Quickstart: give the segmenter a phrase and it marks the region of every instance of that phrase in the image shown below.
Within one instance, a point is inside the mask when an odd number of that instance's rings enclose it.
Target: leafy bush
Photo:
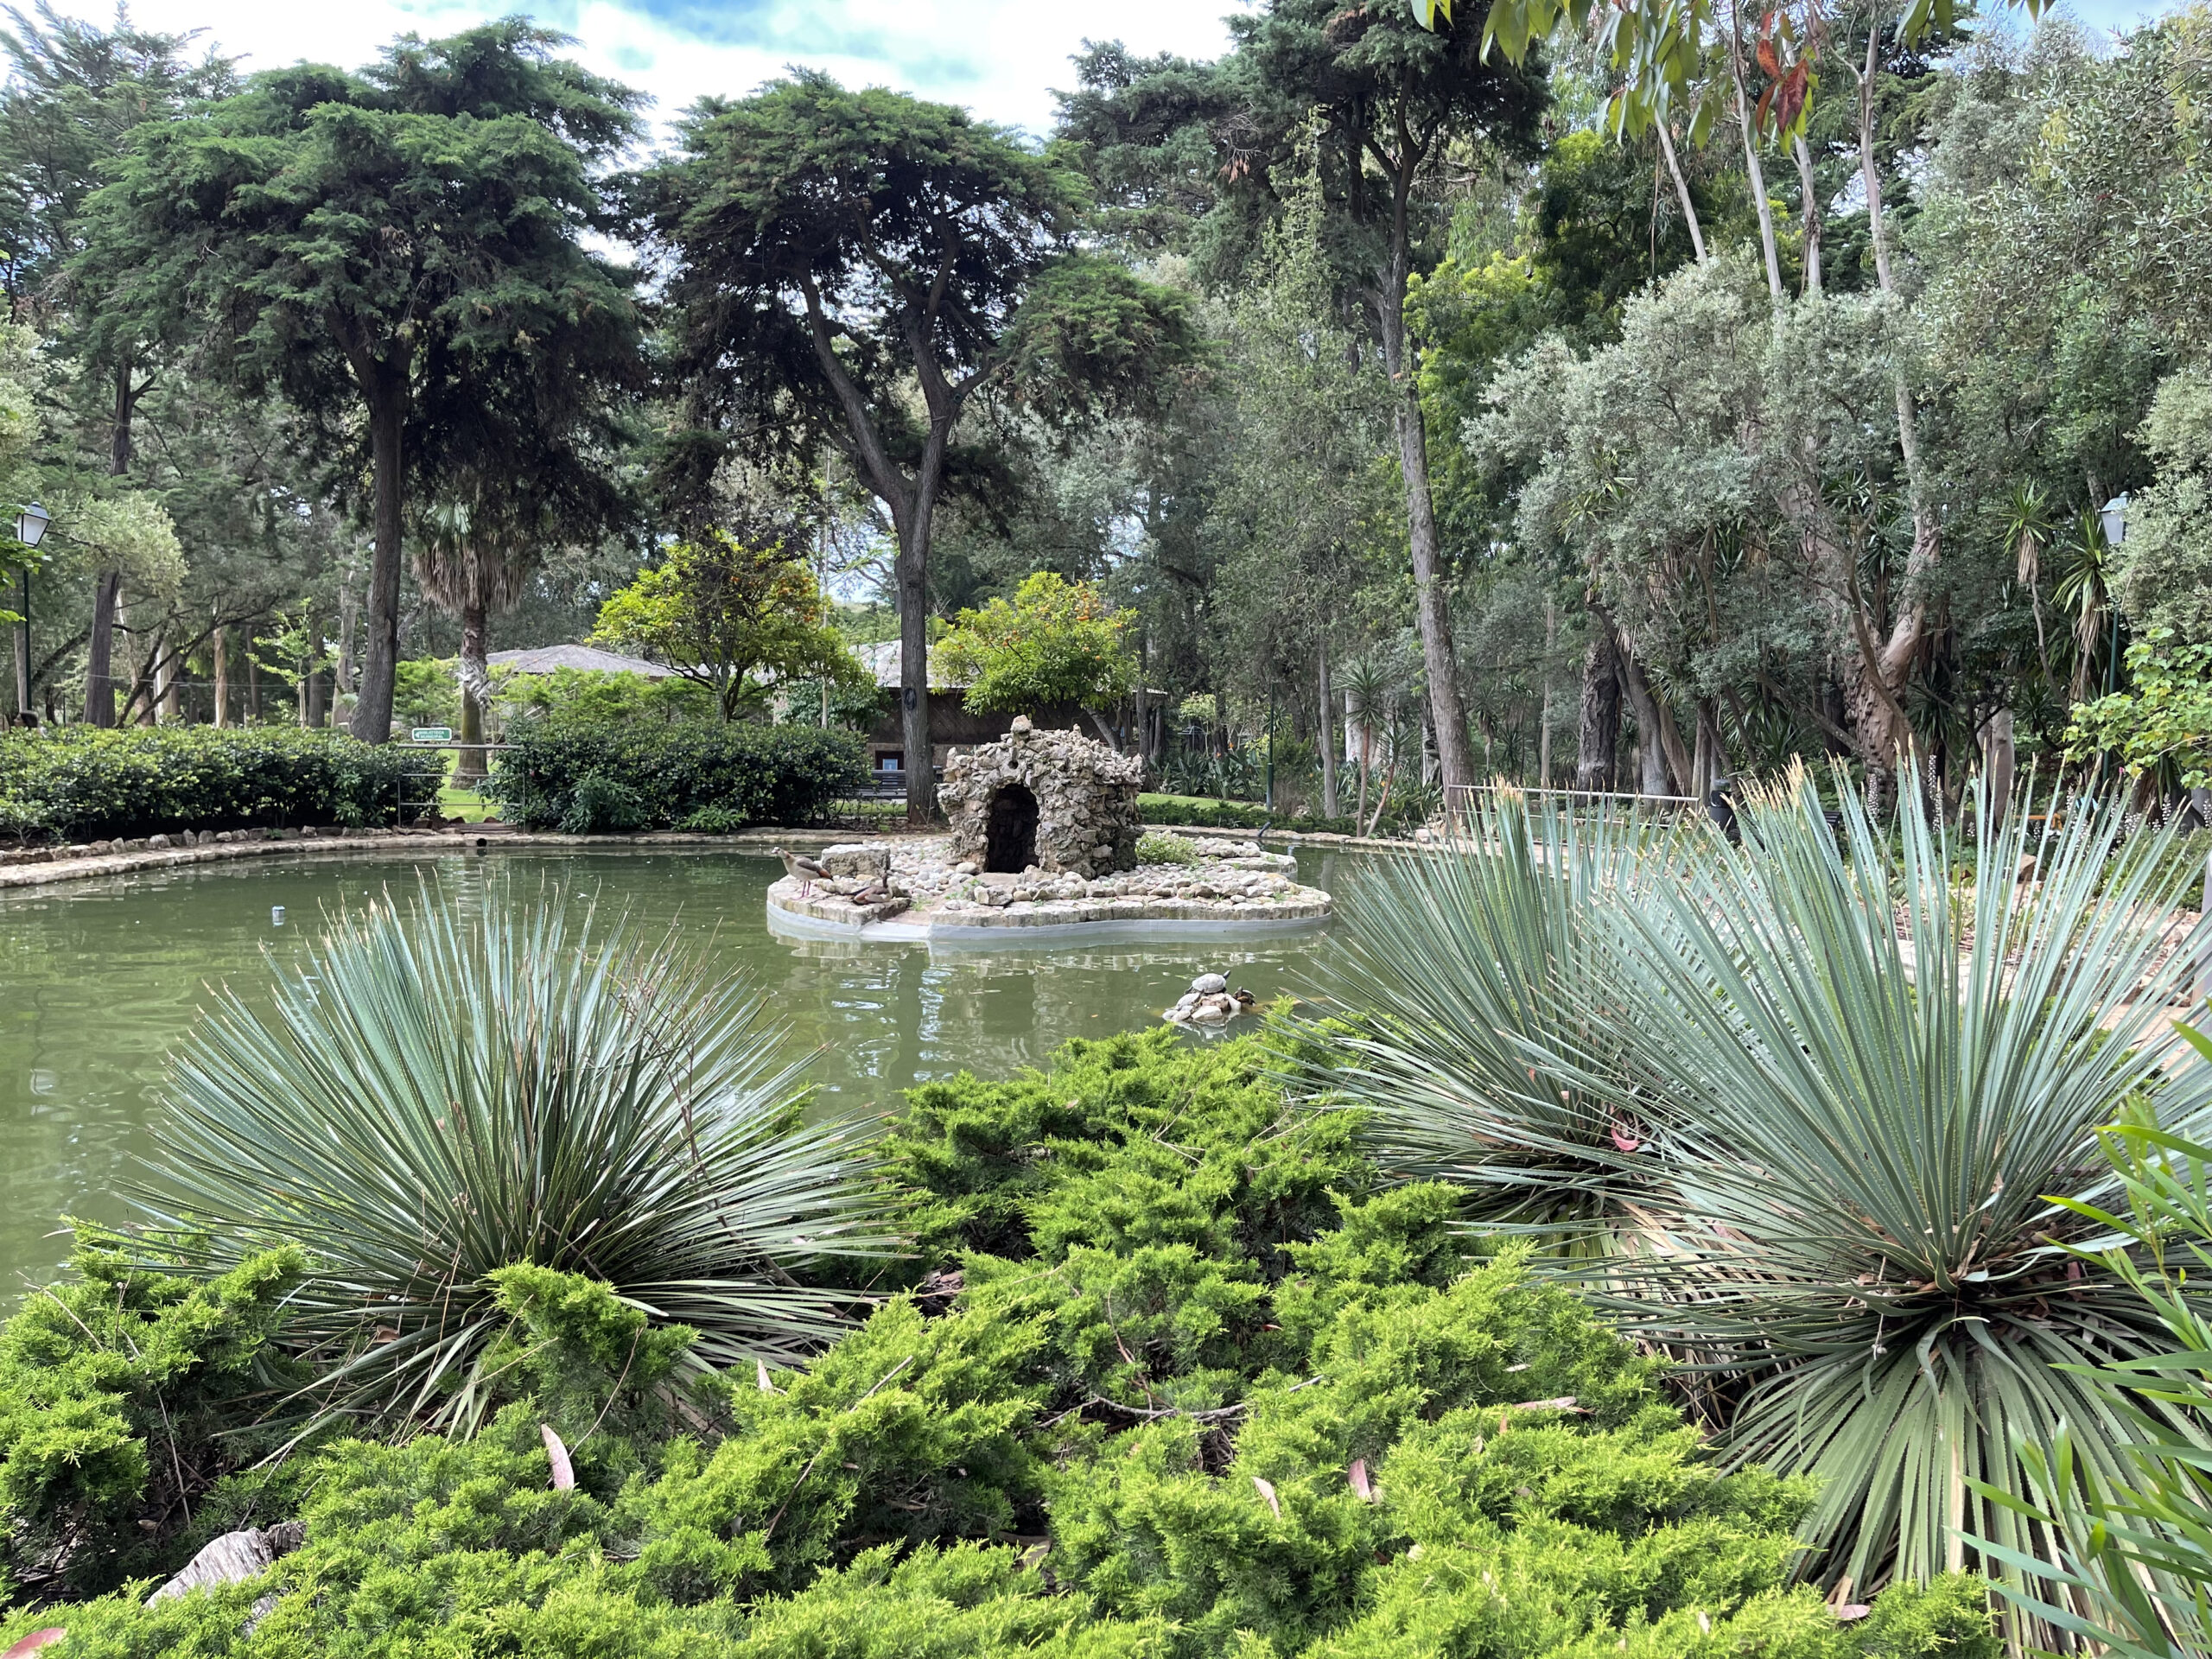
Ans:
[[[495,1343],[509,1322],[498,1271],[518,1264],[587,1273],[697,1338],[689,1370],[808,1352],[840,1328],[839,1296],[793,1278],[823,1255],[869,1255],[884,1248],[856,1130],[837,1122],[802,1125],[793,1071],[775,1058],[777,1033],[759,1029],[760,1001],[738,981],[624,930],[575,924],[557,896],[518,915],[495,903],[466,920],[448,903],[382,904],[328,931],[296,976],[279,981],[270,1014],[229,992],[174,1059],[160,1138],[175,1250],[216,1273],[283,1239],[307,1245],[315,1266],[289,1304],[287,1338],[315,1352],[317,1399],[346,1412],[469,1427],[487,1414],[503,1365]]]
[[[508,815],[532,828],[578,826],[575,832],[672,827],[710,809],[732,824],[800,824],[817,817],[831,801],[860,787],[866,779],[864,750],[850,734],[799,726],[770,727],[741,724],[604,727],[565,721],[518,721],[505,734],[510,748],[499,754],[484,793],[508,805]]]
[[[1140,818],[1143,823],[1189,827],[1255,830],[1272,825],[1275,830],[1306,833],[1357,834],[1358,827],[1350,817],[1327,817],[1271,813],[1263,804],[1197,797],[1144,793],[1139,797]]]
[[[259,1581],[149,1606],[119,1595],[66,1610],[71,1650],[99,1656],[436,1653],[657,1659],[995,1659],[1015,1652],[1057,1659],[1389,1659],[1478,1651],[1491,1659],[1996,1659],[1984,1586],[1961,1576],[1882,1596],[1861,1621],[1841,1624],[1808,1588],[1786,1588],[1807,1483],[1714,1465],[1641,1358],[1509,1249],[1468,1273],[1452,1189],[1428,1183],[1382,1191],[1352,1141],[1359,1116],[1288,1111],[1256,1039],[1196,1048],[1159,1031],[1066,1047],[1048,1071],[995,1083],[963,1077],[918,1089],[886,1147],[928,1244],[914,1268],[937,1269],[806,1368],[707,1380],[659,1411],[636,1365],[677,1386],[683,1340],[574,1274],[500,1274],[513,1364],[535,1396],[505,1406],[475,1438],[327,1446],[301,1484],[308,1542]],[[552,1491],[540,1421],[555,1427],[575,1454],[575,1490]],[[0,1642],[59,1617],[50,1610],[14,1615]],[[275,1591],[275,1606],[246,1634],[254,1598]]]
[[[1194,865],[1199,861],[1197,849],[1187,838],[1171,833],[1148,832],[1141,836],[1136,844],[1135,855],[1138,865]]]
[[[396,724],[407,727],[442,725],[459,727],[461,708],[455,659],[404,659],[395,664],[393,717]]]
[[[394,822],[402,777],[419,765],[419,757],[391,747],[364,744],[340,733],[276,727],[238,728],[174,727],[102,730],[76,727],[53,733],[0,738],[0,832],[76,840],[118,838],[188,829],[201,830],[334,823],[354,827]]]
[[[2212,1423],[2212,1319],[2197,1282],[2212,1272],[2212,1144],[2166,1134],[2139,1113],[2107,1132],[2106,1148],[2124,1184],[2126,1205],[2092,1212],[2110,1242],[2088,1258],[2132,1287],[2165,1331],[2164,1351],[2107,1367],[2093,1377],[2107,1405],[2139,1437],[2122,1447],[2126,1476],[2112,1481],[2080,1458],[2070,1427],[2026,1453],[2035,1490],[2032,1503],[1985,1487],[1985,1497],[2032,1517],[2062,1541],[2055,1563],[2020,1560],[2028,1583],[2001,1586],[2002,1593],[2056,1628],[2090,1635],[2120,1659],[2182,1659],[2212,1650],[2212,1493],[2202,1440],[2174,1430],[2172,1408],[2179,1407],[2200,1427]],[[2184,1026],[2182,1032],[2204,1060],[2212,1063],[2212,1038]]]
[[[254,1451],[233,1433],[254,1414],[244,1404],[282,1375],[265,1350],[283,1300],[302,1277],[306,1260],[295,1246],[248,1255],[224,1275],[200,1281],[134,1267],[113,1242],[86,1233],[71,1257],[77,1280],[37,1291],[0,1332],[0,1493],[9,1577],[16,1586],[42,1594],[96,1592],[161,1567],[181,1564],[177,1539],[188,1533],[193,1507],[217,1478]]]
[[[1369,1022],[1313,1082],[1364,1104],[1387,1148],[1421,1175],[1451,1170],[1491,1217],[1551,1185],[1583,1200],[1558,1236],[1600,1255],[1605,1306],[1625,1330],[1727,1376],[1707,1397],[1730,1460],[1815,1476],[1821,1493],[1803,1528],[1821,1580],[1862,1592],[1891,1576],[1926,1583],[1944,1569],[1961,1521],[2001,1549],[2035,1555],[2050,1540],[2003,1504],[1976,1501],[1971,1482],[2022,1497],[2030,1484],[2018,1452],[2070,1426],[2082,1466],[2100,1483],[2126,1482],[2133,1429],[2086,1373],[2153,1355],[2164,1332],[2125,1279],[2066,1253],[2095,1226],[2051,1201],[2108,1207],[2120,1181],[2095,1149],[2095,1130],[2139,1094],[2191,1134],[2212,1126],[2212,1073],[2165,1069],[2165,1010],[2184,997],[2194,952],[2165,948],[2176,892],[2158,836],[2120,841],[2116,815],[2077,810],[2037,852],[2037,881],[2013,879],[2041,825],[2022,813],[1973,849],[1971,895],[1959,894],[1943,823],[1908,791],[1892,844],[1846,783],[1840,840],[1803,779],[1745,803],[1740,849],[1701,827],[1611,861],[1509,795],[1476,828],[1484,852],[1422,861],[1352,900],[1370,969],[1362,998],[1395,1014]],[[2212,1455],[2212,1424],[2173,1410],[2164,1430]]]
[[[553,719],[576,724],[616,726],[637,722],[669,723],[688,720],[709,721],[718,718],[713,690],[699,683],[674,675],[657,679],[633,672],[592,671],[563,667],[543,674],[524,675],[494,670],[494,703],[507,721]]]

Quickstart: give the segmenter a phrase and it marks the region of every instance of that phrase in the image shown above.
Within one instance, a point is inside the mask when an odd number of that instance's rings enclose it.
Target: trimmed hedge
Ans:
[[[568,834],[616,833],[675,828],[718,834],[753,825],[802,823],[818,817],[830,803],[866,782],[865,751],[851,734],[800,726],[715,725],[611,726],[546,720],[512,725],[483,793],[505,804],[507,817],[531,828],[556,828]]]
[[[1357,834],[1358,827],[1351,817],[1325,817],[1316,815],[1281,816],[1271,814],[1263,804],[1207,798],[1145,793],[1139,796],[1140,817],[1142,823],[1185,827],[1255,830],[1272,824],[1274,829],[1305,833]]]
[[[0,835],[73,841],[134,836],[185,829],[205,830],[311,823],[359,827],[394,822],[402,775],[421,766],[419,755],[359,742],[341,733],[283,728],[81,728],[0,738]]]

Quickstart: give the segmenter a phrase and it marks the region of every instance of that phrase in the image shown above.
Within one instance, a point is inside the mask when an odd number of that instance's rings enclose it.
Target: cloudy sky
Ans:
[[[577,54],[593,67],[650,92],[663,119],[705,92],[742,93],[796,62],[824,67],[849,84],[882,84],[968,106],[988,118],[1041,132],[1052,117],[1052,88],[1071,85],[1068,60],[1086,37],[1123,39],[1134,50],[1211,57],[1226,43],[1219,16],[1234,0],[133,0],[130,10],[142,25],[166,30],[199,29],[253,69],[307,59],[352,67],[369,60],[380,44],[404,30],[435,35],[519,10],[578,39]],[[2120,27],[2166,8],[2139,0],[2066,0],[2075,16],[2095,28]],[[112,0],[58,0],[57,10],[104,22],[113,15]]]

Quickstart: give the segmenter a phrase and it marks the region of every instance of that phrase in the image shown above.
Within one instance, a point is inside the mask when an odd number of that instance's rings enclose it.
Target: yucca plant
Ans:
[[[1663,1237],[1605,1262],[1605,1300],[1630,1332],[1732,1377],[1739,1391],[1718,1424],[1729,1458],[1817,1478],[1808,1570],[1848,1595],[1895,1577],[1925,1581],[1965,1559],[1969,1531],[2020,1555],[2049,1557],[2052,1539],[2028,1516],[1976,1497],[1973,1482],[2018,1494],[2029,1484],[2015,1446],[2044,1444],[2067,1423],[2084,1468],[2107,1482],[2121,1476],[2131,1427],[2081,1370],[2154,1353],[2164,1332],[2129,1286],[2063,1248],[2091,1224],[2068,1205],[2106,1205],[2119,1188],[2095,1135],[2130,1100],[2154,1101],[2171,1123],[2204,1126],[2212,1094],[2201,1067],[2171,1072],[2172,1005],[2184,1001],[2198,948],[2166,949],[2177,906],[2156,835],[2120,842],[2119,815],[2076,802],[2054,836],[2037,816],[2018,811],[1964,857],[1972,887],[1961,903],[1943,822],[1907,789],[1894,842],[1879,835],[1856,791],[1840,784],[1840,838],[1803,774],[1745,804],[1741,849],[1713,841],[1681,881],[1644,884],[1638,901],[1600,912],[1607,962],[1577,995],[1594,1041],[1569,1069],[1595,1100],[1653,1112]],[[2173,1432],[2195,1439],[2204,1430],[2177,1416]]]
[[[1370,869],[1344,897],[1349,945],[1330,1000],[1347,1011],[1300,1047],[1294,1085],[1315,1099],[1344,1099],[1369,1109],[1368,1140],[1382,1166],[1400,1179],[1450,1179],[1469,1188],[1469,1217],[1489,1227],[1535,1229],[1563,1243],[1586,1243],[1645,1194],[1650,1160],[1640,1158],[1639,1115],[1592,1095],[1580,1078],[1596,1051],[1586,1014],[1599,963],[1597,913],[1633,899],[1637,880],[1659,880],[1673,861],[1661,832],[1632,820],[1572,814],[1551,798],[1503,786],[1479,793],[1460,820],[1452,848]]]
[[[508,1326],[487,1274],[518,1262],[589,1274],[658,1320],[695,1327],[694,1366],[790,1361],[836,1336],[850,1298],[799,1281],[810,1261],[888,1250],[863,1134],[849,1122],[804,1122],[804,1096],[754,994],[667,942],[651,944],[623,924],[602,927],[554,892],[532,903],[494,900],[473,915],[435,896],[334,921],[299,972],[280,976],[268,1014],[228,992],[173,1059],[157,1139],[159,1184],[145,1193],[158,1249],[217,1272],[278,1240],[298,1241],[316,1262],[284,1325],[321,1376],[315,1404],[330,1412],[467,1432],[481,1419],[499,1385],[488,1359]]]
[[[2119,1181],[2095,1142],[2126,1101],[2153,1099],[2170,1124],[2212,1125],[2205,1071],[2171,1073],[2169,1019],[2202,944],[2167,950],[2177,892],[2158,836],[2120,842],[2118,816],[2077,804],[2056,833],[2024,810],[1958,856],[1971,881],[1957,890],[1944,824],[1909,790],[1894,841],[1840,778],[1840,836],[1803,772],[1743,804],[1741,848],[1701,826],[1629,842],[1503,798],[1474,827],[1475,851],[1410,861],[1347,906],[1363,962],[1354,992],[1380,1003],[1314,1078],[1369,1110],[1372,1134],[1393,1168],[1466,1182],[1476,1216],[1541,1225],[1605,1217],[1579,1260],[1554,1255],[1553,1270],[1576,1274],[1626,1332],[1681,1362],[1728,1459],[1816,1477],[1805,1571],[1852,1597],[1895,1577],[1925,1580],[1967,1558],[1969,1531],[2028,1557],[2051,1558],[2050,1530],[1974,1493],[1974,1480],[2017,1495],[2030,1484],[2013,1446],[2045,1444],[2067,1423],[2082,1466],[2111,1481],[2134,1430],[2078,1371],[2155,1352],[2160,1327],[2122,1280],[2066,1250],[2093,1225],[2056,1199],[2107,1205]],[[2177,1415],[2172,1431],[2197,1445],[2204,1427]]]

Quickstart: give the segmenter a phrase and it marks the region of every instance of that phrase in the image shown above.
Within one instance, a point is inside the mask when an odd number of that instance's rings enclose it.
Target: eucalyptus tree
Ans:
[[[666,278],[694,435],[677,450],[696,492],[725,454],[839,450],[890,513],[897,538],[896,586],[901,617],[902,703],[910,817],[925,822],[933,810],[927,666],[928,560],[935,516],[962,461],[955,439],[972,407],[995,401],[1063,430],[1148,401],[1166,374],[1195,358],[1198,346],[1185,299],[1077,245],[1087,200],[1080,180],[1053,160],[959,109],[880,89],[849,92],[821,72],[802,71],[742,100],[704,99],[680,125],[677,153],[640,179],[639,205]]]
[[[359,74],[309,64],[265,73],[184,118],[137,129],[115,179],[89,205],[111,285],[101,302],[156,329],[187,318],[201,332],[207,371],[250,395],[276,390],[302,415],[321,454],[337,461],[365,446],[375,549],[369,584],[366,649],[353,732],[373,742],[390,736],[408,467],[404,436],[432,349],[495,367],[579,318],[631,307],[627,282],[582,239],[602,220],[594,175],[635,137],[637,95],[553,55],[564,37],[512,18],[436,41],[403,37]]]

